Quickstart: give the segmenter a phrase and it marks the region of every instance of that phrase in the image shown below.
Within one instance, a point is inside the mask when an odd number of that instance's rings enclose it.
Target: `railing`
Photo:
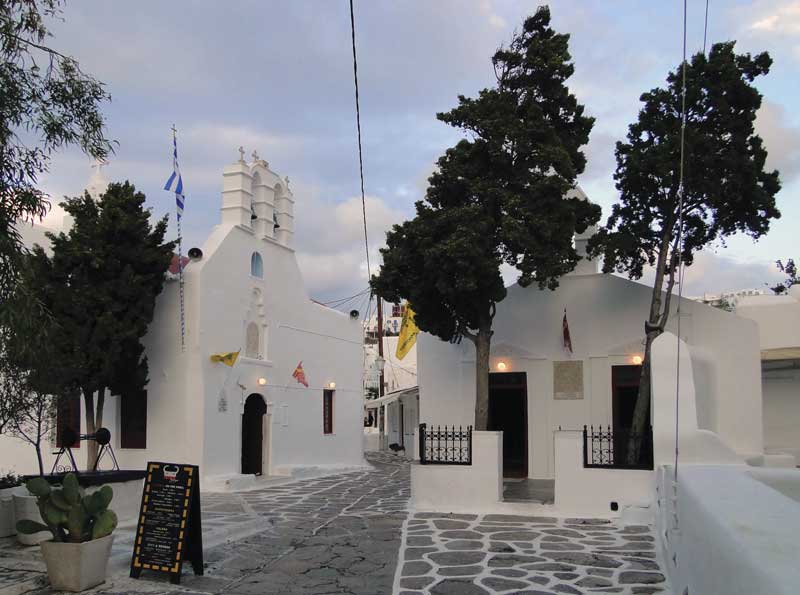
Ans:
[[[472,426],[463,427],[459,426],[436,426],[429,429],[425,423],[419,425],[419,455],[421,464],[472,465]]]
[[[614,431],[609,425],[605,431],[601,425],[596,429],[592,426],[583,426],[583,450],[584,468],[602,468],[648,470],[653,470],[653,442],[652,427],[647,427],[643,433],[636,433],[626,430],[620,430]]]

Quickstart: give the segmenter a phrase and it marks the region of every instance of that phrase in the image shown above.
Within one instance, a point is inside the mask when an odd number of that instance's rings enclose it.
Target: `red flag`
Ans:
[[[296,379],[298,383],[302,384],[306,387],[309,386],[307,381],[305,375],[304,371],[302,367],[302,361],[300,361],[294,371],[292,377]]]
[[[572,354],[573,352],[570,334],[568,322],[567,320],[566,309],[565,309],[562,323],[563,339],[563,346],[564,350]]]

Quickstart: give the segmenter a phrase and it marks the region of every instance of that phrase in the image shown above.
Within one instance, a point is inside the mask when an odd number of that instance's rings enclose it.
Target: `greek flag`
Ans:
[[[182,180],[179,168],[177,152],[177,143],[176,136],[174,133],[173,138],[174,151],[173,154],[173,173],[171,174],[164,187],[165,190],[174,192],[176,197],[177,219],[180,220],[183,216],[185,196],[184,198]]]

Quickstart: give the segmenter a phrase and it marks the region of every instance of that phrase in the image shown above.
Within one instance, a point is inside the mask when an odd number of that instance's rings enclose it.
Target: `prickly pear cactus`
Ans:
[[[109,486],[104,486],[90,495],[85,495],[74,474],[70,473],[65,476],[61,487],[52,487],[45,479],[38,477],[30,480],[25,484],[30,493],[37,497],[37,504],[45,524],[29,520],[20,520],[17,524],[17,531],[25,535],[47,530],[51,532],[55,541],[82,542],[101,538],[111,534],[117,525],[117,515],[108,507],[113,498],[113,489]]]

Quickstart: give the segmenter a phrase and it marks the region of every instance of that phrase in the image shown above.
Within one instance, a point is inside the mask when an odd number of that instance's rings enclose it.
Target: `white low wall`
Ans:
[[[800,494],[800,471],[756,469],[741,465],[704,466],[700,465],[684,465],[679,467],[677,489],[674,482],[674,472],[671,466],[663,466],[658,472],[659,509],[657,533],[662,540],[667,569],[674,592],[708,595],[751,595],[755,594],[788,595],[797,593],[800,582],[800,567],[797,563],[797,537],[800,533],[800,504],[795,500]]]
[[[494,510],[502,499],[502,432],[473,431],[472,465],[421,465],[415,462],[411,467],[411,504],[415,509],[442,512],[451,512],[468,510],[477,512]]]
[[[560,514],[572,514],[582,516],[613,516],[620,515],[629,507],[645,508],[651,505],[655,480],[653,471],[612,469],[583,468],[583,437],[581,431],[557,431],[555,435],[555,459],[556,463],[555,486],[555,506]],[[618,512],[611,509],[612,501],[618,503]]]

